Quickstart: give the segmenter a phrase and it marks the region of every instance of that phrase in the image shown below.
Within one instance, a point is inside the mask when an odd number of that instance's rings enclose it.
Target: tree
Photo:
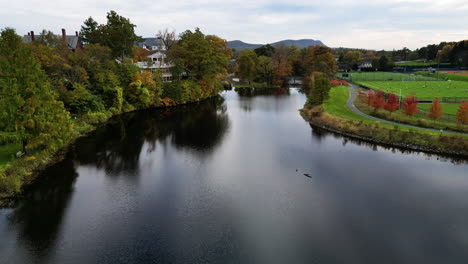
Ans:
[[[136,35],[135,32],[136,25],[132,24],[129,19],[119,15],[114,11],[107,12],[107,24],[102,24],[96,27],[97,22],[92,19],[91,17],[84,21],[84,25],[81,31],[86,41],[91,44],[100,44],[110,48],[114,57],[121,57],[122,61],[127,56],[132,56],[132,49],[135,41],[141,41],[141,37]]]
[[[50,84],[38,61],[34,56],[32,51],[29,47],[22,43],[21,37],[18,36],[13,29],[6,29],[0,32],[0,108],[2,112],[0,115],[0,131],[8,132],[17,134],[23,144],[23,150],[38,148],[58,148],[64,140],[70,137],[72,128],[69,114],[65,109],[62,102],[57,100],[57,94],[50,89]]]
[[[256,49],[254,49],[254,51],[257,55],[259,57],[261,56],[272,57],[275,52],[275,48],[269,44],[265,45],[264,45]]]
[[[418,102],[416,97],[414,96],[410,96],[405,98],[404,107],[404,113],[409,116],[412,116],[419,112],[417,106]]]
[[[381,70],[385,70],[389,68],[389,62],[388,58],[384,55],[382,55],[379,60],[379,69]]]
[[[443,114],[442,107],[440,103],[438,98],[435,98],[435,99],[432,104],[429,110],[430,110],[430,112],[429,117],[433,119],[434,120],[439,119],[442,115]]]
[[[443,47],[443,49],[438,52],[436,58],[439,63],[449,62],[450,60],[450,56],[453,50],[454,45],[447,45]]]
[[[238,70],[237,75],[242,79],[246,80],[250,83],[253,81],[256,76],[257,72],[257,67],[258,59],[256,54],[253,50],[246,49],[245,51],[244,49],[236,60],[238,65]]]
[[[259,56],[261,57],[258,57],[257,70],[257,75],[258,79],[262,82],[266,82],[268,86],[272,85],[274,77],[274,70],[275,72],[274,66],[270,57],[263,56]]]
[[[187,77],[197,82],[201,85],[202,91],[204,96],[212,95],[218,92],[222,87],[219,82],[227,72],[227,68],[229,64],[229,60],[232,56],[232,49],[227,46],[227,41],[216,36],[212,35],[204,35],[198,28],[193,32],[189,30],[184,32],[179,36],[179,40],[171,49],[167,54],[173,64],[175,64],[178,69],[182,69],[188,75]]]
[[[462,124],[468,124],[468,102],[465,102],[461,104],[457,112],[457,121]]]
[[[335,57],[334,57],[330,48],[323,46],[312,46],[307,49],[307,53],[305,59],[305,69],[308,76],[313,72],[321,72],[325,74],[328,78],[332,78],[337,70],[337,66]]]
[[[169,31],[169,29],[165,28],[167,29],[161,30],[163,31],[159,30],[156,36],[157,38],[161,39],[167,51],[171,49],[176,43],[177,42],[176,35],[175,31]]]
[[[81,41],[85,44],[94,44],[98,43],[98,35],[97,37],[98,23],[91,17],[90,17],[84,21],[82,27],[81,25],[80,35]]]
[[[373,100],[372,101],[372,106],[374,109],[374,111],[378,111],[376,110],[383,108],[385,105],[385,96],[384,92],[379,90],[376,94]]]
[[[291,74],[294,76],[304,76],[304,69],[303,56],[302,52],[297,46],[293,45],[292,44],[289,48],[288,53],[288,62],[291,67]]]
[[[394,93],[390,93],[388,97],[387,101],[384,107],[384,109],[392,113],[399,109],[399,102],[398,98]]]
[[[330,84],[329,80],[324,73],[319,72],[315,72],[311,75],[309,84],[310,90],[310,91],[307,98],[307,103],[311,105],[319,105],[323,103],[326,99],[328,99],[330,88]]]
[[[370,89],[367,93],[366,104],[369,106],[373,106],[373,101],[374,101],[376,96],[376,92],[374,90]]]
[[[282,77],[285,77],[290,75],[292,70],[291,64],[289,63],[288,58],[289,48],[283,45],[280,45],[275,48],[275,53],[273,54],[272,61],[275,68],[275,78],[274,78],[276,83],[279,83]]]
[[[361,52],[359,51],[348,51],[344,54],[343,59],[343,61],[347,66],[348,69],[357,69],[357,64],[358,64],[361,58]],[[356,67],[354,67],[355,65]]]

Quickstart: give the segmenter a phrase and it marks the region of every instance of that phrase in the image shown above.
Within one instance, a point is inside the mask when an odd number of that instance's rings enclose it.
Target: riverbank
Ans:
[[[312,107],[306,105],[300,112],[304,119],[314,125],[343,135],[352,137],[371,142],[405,148],[425,152],[468,157],[468,137],[441,133],[430,130],[425,130],[397,124],[390,124],[377,121],[357,114],[347,107],[346,103],[350,96],[348,87],[342,86],[332,88],[329,100],[320,106]]]
[[[67,142],[63,142],[58,148],[50,148],[26,154],[20,158],[15,159],[9,163],[0,168],[0,207],[4,207],[21,194],[24,188],[34,182],[41,171],[50,166],[62,160],[72,144],[79,138],[85,136],[94,131],[100,126],[105,124],[112,118],[125,114],[138,111],[143,111],[151,109],[168,109],[175,108],[197,103],[220,95],[214,95],[195,101],[188,102],[175,105],[161,106],[154,108],[140,109],[132,111],[115,113],[98,113],[98,116],[89,117],[89,116],[74,120],[75,133]]]

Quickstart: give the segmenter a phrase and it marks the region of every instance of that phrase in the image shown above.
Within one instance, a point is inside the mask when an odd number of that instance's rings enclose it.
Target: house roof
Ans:
[[[138,46],[143,49],[144,45],[148,47],[155,46],[160,46],[164,45],[163,41],[159,38],[145,38],[144,37],[143,42],[138,42],[134,44]]]
[[[79,44],[79,36],[73,35],[68,35],[66,36],[68,47],[68,48],[72,49],[76,49]],[[23,38],[23,42],[28,43],[32,42],[32,40],[31,35],[24,35]],[[41,36],[39,35],[35,37],[37,38],[36,39]],[[60,37],[62,36],[58,35],[56,36]]]

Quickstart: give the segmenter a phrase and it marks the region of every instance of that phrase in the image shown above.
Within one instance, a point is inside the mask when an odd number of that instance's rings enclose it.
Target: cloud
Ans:
[[[82,23],[89,15],[104,24],[106,12],[113,10],[130,19],[137,27],[137,33],[144,36],[154,36],[159,29],[172,28],[179,32],[200,27],[205,33],[214,34],[229,40],[238,39],[254,43],[269,43],[283,39],[302,38],[320,39],[326,44],[333,47],[341,46],[380,49],[396,49],[406,46],[412,49],[432,43],[465,39],[468,37],[468,16],[465,15],[468,10],[468,3],[464,0],[445,0],[431,3],[423,0],[379,0],[367,1],[345,0],[313,1],[291,0],[253,0],[249,1],[229,0],[220,1],[210,0],[138,0],[134,1],[114,0],[84,0],[80,1],[58,0],[42,1],[34,0],[4,2],[0,11],[0,27],[15,27],[20,35],[30,30],[39,31],[45,28],[56,32],[65,27],[69,33],[79,29]]]

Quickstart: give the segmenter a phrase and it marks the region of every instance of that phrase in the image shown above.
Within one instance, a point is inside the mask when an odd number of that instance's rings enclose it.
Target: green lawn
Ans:
[[[7,164],[12,160],[15,153],[21,150],[21,144],[6,144],[8,145],[4,145],[0,146],[0,168],[4,167]]]
[[[460,104],[442,104],[442,109],[444,114],[454,115],[454,117],[457,113],[460,106]],[[429,110],[432,104],[418,104],[418,108],[423,111],[425,112],[429,112]]]
[[[377,90],[381,89],[385,92],[395,92],[398,96],[401,90],[402,96],[406,96],[412,94],[410,93],[415,93],[417,97],[431,99],[435,97],[464,97],[468,98],[468,82],[456,81],[390,81],[363,81],[361,82],[357,82],[357,84],[373,89]]]
[[[367,122],[374,122],[367,118],[361,116],[355,113],[346,106],[346,103],[349,97],[349,90],[347,86],[338,86],[330,89],[329,98],[323,105],[326,112],[336,116],[338,116],[355,120],[361,120]]]
[[[447,79],[454,81],[463,81],[468,82],[468,76],[466,75],[453,74],[437,72],[438,73],[431,74],[427,72],[415,72],[414,74],[418,75],[422,75],[424,76],[437,78],[442,79],[446,78]]]
[[[347,86],[338,86],[330,89],[329,98],[323,105],[326,112],[333,115],[347,119],[362,121],[368,124],[376,123],[376,121],[362,116],[355,113],[347,107],[346,103],[349,97],[349,90]],[[405,131],[414,130],[422,133],[435,135],[439,133],[435,132],[431,132],[418,129],[410,128],[399,126],[400,130]],[[447,125],[455,125],[455,123],[448,121],[440,120],[437,121],[438,125],[445,129]],[[393,128],[395,125],[384,123],[380,123],[381,127]],[[414,118],[428,119],[426,120],[431,121],[428,117],[422,115],[418,115]],[[399,114],[403,116],[403,112]]]
[[[432,77],[422,76],[401,73],[385,72],[353,72],[349,73],[337,73],[337,77],[349,81],[357,82],[358,81],[433,81],[438,79]],[[348,77],[343,77],[343,74],[348,74]]]
[[[413,62],[397,63],[396,62],[396,66],[434,66],[439,64],[436,62],[423,62],[411,61]]]

